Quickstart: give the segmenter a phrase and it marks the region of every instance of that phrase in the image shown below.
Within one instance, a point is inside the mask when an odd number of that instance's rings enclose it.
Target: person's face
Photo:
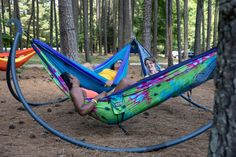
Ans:
[[[122,60],[118,60],[114,65],[114,70],[116,70],[117,71],[120,67],[122,63]]]
[[[153,69],[154,67],[155,69],[155,63],[153,61],[147,60],[146,60],[145,64],[146,66],[149,71]]]

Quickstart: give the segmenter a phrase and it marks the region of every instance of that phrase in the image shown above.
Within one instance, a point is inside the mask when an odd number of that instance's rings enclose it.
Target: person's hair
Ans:
[[[69,77],[70,74],[66,72],[64,72],[60,75],[62,79],[63,79],[67,86],[70,91],[72,87],[72,84]]]
[[[117,63],[119,60],[124,61],[122,59],[118,59],[114,64],[111,65],[111,69],[114,70],[115,70],[114,67],[115,63]]]
[[[155,65],[156,61],[155,58],[151,57],[148,57],[144,59],[144,63],[146,66],[146,61],[149,60],[147,61],[152,61]]]

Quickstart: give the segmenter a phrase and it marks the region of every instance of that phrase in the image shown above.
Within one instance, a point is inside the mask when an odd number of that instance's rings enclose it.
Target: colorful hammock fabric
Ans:
[[[123,90],[116,93],[110,95],[105,98],[99,100],[96,106],[93,111],[90,115],[96,119],[103,122],[107,124],[117,124],[122,122],[140,113],[161,103],[171,97],[177,96],[201,84],[211,78],[215,68],[216,68],[216,48],[211,50],[193,58],[185,61],[181,63],[142,80],[131,86]],[[90,100],[85,101],[88,103]]]
[[[127,75],[129,62],[130,53],[138,53],[140,57],[142,69],[144,69],[144,74],[147,73],[143,62],[145,56],[150,56],[149,52],[144,49],[141,44],[134,40],[126,45],[121,50],[98,66],[97,65],[93,71],[85,67],[84,66],[73,61],[64,56],[46,44],[36,39],[32,40],[32,46],[36,52],[39,56],[46,69],[51,76],[62,91],[67,95],[69,95],[69,91],[66,85],[60,76],[64,72],[69,73],[77,77],[80,81],[82,87],[93,90],[99,93],[103,91],[109,91],[113,89],[120,81],[123,78]],[[107,80],[98,74],[100,72],[104,69],[109,68],[119,59],[122,59],[123,61],[121,65],[113,82],[114,85],[110,87],[104,87]]]
[[[27,48],[29,49],[22,50],[18,50],[16,53],[16,57],[15,61],[16,65],[16,68],[19,68],[21,66],[31,58],[35,53],[34,49],[32,48]],[[5,53],[0,53],[0,70],[2,71],[6,71],[7,67],[8,58],[9,54],[9,52],[3,52]]]

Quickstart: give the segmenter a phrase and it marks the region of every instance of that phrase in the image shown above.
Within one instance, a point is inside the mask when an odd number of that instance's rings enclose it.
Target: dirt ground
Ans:
[[[49,125],[63,133],[79,140],[98,145],[113,147],[136,147],[157,144],[167,140],[179,137],[196,129],[207,122],[212,119],[212,114],[203,110],[191,106],[185,101],[179,97],[175,97],[168,100],[160,105],[138,115],[122,124],[130,134],[126,136],[119,127],[106,125],[88,116],[82,117],[74,111],[71,101],[38,107],[33,107],[33,110]],[[0,156],[3,157],[72,157],[91,156],[112,157],[125,156],[132,157],[136,156],[147,157],[202,157],[207,156],[208,148],[208,144],[209,130],[197,137],[181,144],[162,150],[146,153],[121,153],[90,150],[76,146],[64,141],[50,133],[36,122],[23,107],[21,103],[14,99],[10,93],[5,78],[5,72],[0,72]],[[60,98],[65,96],[59,89],[50,79],[44,70],[37,68],[28,68],[22,69],[18,73],[20,86],[28,102],[36,103],[37,102],[46,102]],[[211,80],[206,83],[194,89],[192,99],[210,108],[213,106],[214,88],[214,82]],[[140,72],[137,72],[137,67],[131,65],[130,77],[137,79],[140,77]]]

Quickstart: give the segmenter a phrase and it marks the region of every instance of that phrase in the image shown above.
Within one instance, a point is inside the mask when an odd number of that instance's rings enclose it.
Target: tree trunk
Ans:
[[[177,36],[178,50],[178,62],[180,63],[182,60],[182,56],[181,49],[182,51],[181,42],[181,15],[180,8],[180,4],[179,0],[176,0],[176,4],[177,16]]]
[[[195,54],[199,54],[201,50],[201,42],[200,38],[201,32],[200,34],[201,30],[200,32],[201,28],[200,30],[201,26],[202,16],[203,3],[203,0],[198,0],[197,3],[197,13],[196,20],[195,33],[195,37],[194,48],[194,52]]]
[[[58,38],[58,31],[57,18],[56,5],[56,4],[55,0],[54,1],[54,15],[55,19],[54,17],[55,22],[54,20],[55,25],[55,29],[56,43],[56,47],[57,51],[59,51],[59,47]]]
[[[2,24],[1,15],[0,18],[0,53],[3,52],[3,46],[2,33]]]
[[[124,12],[123,5],[124,0],[119,0],[119,7],[118,22],[118,49],[120,50],[123,46],[124,42],[123,37],[123,28],[124,30],[123,25],[124,21],[123,12]]]
[[[144,3],[144,29],[143,34],[144,46],[150,53],[151,49],[151,18],[152,4],[152,0],[145,0]]]
[[[201,33],[200,33],[202,36],[202,38],[201,43],[202,41],[201,48],[200,52],[201,50],[201,52],[206,50],[206,46],[204,45],[206,45],[205,38],[205,20],[204,11],[202,8],[202,11],[201,16],[202,14],[201,21],[202,19],[201,26]],[[203,9],[204,7],[204,2],[203,4]]]
[[[113,0],[113,32],[114,30],[113,35],[113,46],[112,50],[113,48],[113,53],[117,52],[116,51],[117,36],[117,26],[116,28],[117,24],[117,4],[118,6],[117,0]]]
[[[85,56],[85,60],[86,62],[90,62],[90,51],[89,44],[88,29],[88,0],[84,0],[83,3],[83,7],[84,23],[84,44]]]
[[[20,13],[18,12],[20,12],[19,8],[19,4],[18,0],[14,0],[14,8],[13,17],[19,20],[20,21],[21,21],[20,17]],[[21,50],[22,48],[22,43],[23,42],[19,41],[19,46]],[[16,30],[15,31],[16,33]],[[14,34],[15,34],[15,33],[14,32]]]
[[[5,17],[4,15],[5,13],[4,2],[5,1],[1,0],[2,18],[0,15],[0,26],[1,24],[0,29],[0,52],[3,52],[3,48],[4,46],[2,38],[2,30],[4,34],[6,33],[5,26],[2,21],[4,21]],[[6,49],[7,45],[6,47],[5,45],[5,51]]]
[[[11,8],[11,0],[8,0],[8,5],[9,13],[8,11],[9,15],[9,19],[13,18],[12,17]],[[12,27],[9,27],[10,31],[10,35],[12,35]]]
[[[93,0],[90,0],[90,43],[91,57],[93,55],[94,51],[94,40],[92,39],[94,39],[93,35],[94,37],[93,24]]]
[[[75,29],[76,33],[76,37],[78,38],[78,8],[79,10],[78,4],[78,0],[72,0],[73,10],[73,16]]]
[[[131,0],[124,0],[123,3],[123,10],[124,8],[123,14],[124,12],[123,18],[124,16],[123,26],[124,30],[123,28],[123,34],[124,44],[128,43],[129,42],[130,42],[132,35],[132,15],[131,11],[132,13],[131,4]],[[150,17],[151,19],[151,14]]]
[[[184,57],[182,58],[186,59],[188,56],[188,0],[184,0]]]
[[[166,25],[166,31],[165,29],[166,33],[165,31],[166,35],[165,38],[166,36],[165,45],[165,58],[169,57],[168,56],[169,44],[169,40],[168,36],[169,30],[168,25],[169,27],[168,21],[169,23],[168,18],[169,12],[168,7],[169,3],[168,5],[169,1],[170,0],[166,0],[165,6],[165,10],[166,20],[165,19]]]
[[[158,27],[158,18],[157,20],[158,16],[158,0],[155,0],[154,3],[154,9],[153,20],[154,18],[153,22],[154,20],[153,29],[153,55],[156,59],[158,55],[157,48],[157,43],[158,37],[157,33]]]
[[[217,40],[218,42],[217,38],[218,24],[218,10],[219,12],[218,7],[218,0],[215,0],[215,7],[214,22],[214,26],[213,41],[213,46],[216,47],[217,45]]]
[[[32,6],[31,13],[28,23],[27,33],[30,34],[30,27],[32,22],[33,16],[34,18],[35,6],[35,0],[32,0]],[[29,42],[30,38],[31,37],[27,36],[27,47],[29,47]]]
[[[104,40],[104,44],[103,42],[104,46],[105,55],[107,55],[108,51],[107,45],[108,47],[107,42],[107,4],[106,0],[102,0],[102,8],[103,12],[102,10],[103,14],[103,26],[104,30],[103,28]]]
[[[212,0],[208,0],[208,17],[207,32],[207,42],[206,40],[207,45],[206,50],[209,50],[211,46],[211,39],[210,41],[211,37],[212,25],[211,27],[212,23]]]
[[[36,38],[39,39],[39,26],[40,28],[39,23],[39,19],[40,21],[39,16],[39,2],[40,1],[36,0],[36,6],[37,10],[36,15]],[[54,1],[54,3],[55,3],[55,0]],[[55,4],[54,4],[54,5],[55,5]]]
[[[100,0],[96,0],[96,5],[97,11],[96,16],[97,20],[96,18],[97,22],[97,39],[98,47],[99,55],[101,55],[101,51],[102,51],[100,47],[101,46],[100,33],[101,26],[100,21],[101,18],[100,13]]]
[[[50,3],[50,46],[53,46],[53,20],[54,22],[53,17],[53,12],[54,4],[54,0],[51,0]]]
[[[60,41],[61,49],[61,50],[66,56],[75,61],[78,61],[79,56],[77,51],[78,51],[76,34],[75,29],[73,17],[72,6],[72,1],[70,0],[60,0],[59,3],[59,11],[60,29],[60,35],[61,43]]]
[[[209,157],[234,157],[236,153],[236,130],[235,132],[236,124],[236,97],[235,88],[236,68],[235,64],[236,58],[236,30],[235,32],[236,24],[236,15],[235,8],[236,0],[227,1],[223,0],[218,1],[220,5],[219,12],[219,42],[217,60],[217,64],[215,81],[216,89],[215,95],[214,116],[214,125],[211,131],[209,146]]]
[[[173,42],[172,39],[173,41],[172,36],[172,24],[173,26],[172,19],[172,11],[173,13],[172,6],[172,0],[167,0],[169,1],[168,4],[168,39],[169,43],[168,52],[168,67],[173,65],[173,61],[172,50],[172,44]]]

